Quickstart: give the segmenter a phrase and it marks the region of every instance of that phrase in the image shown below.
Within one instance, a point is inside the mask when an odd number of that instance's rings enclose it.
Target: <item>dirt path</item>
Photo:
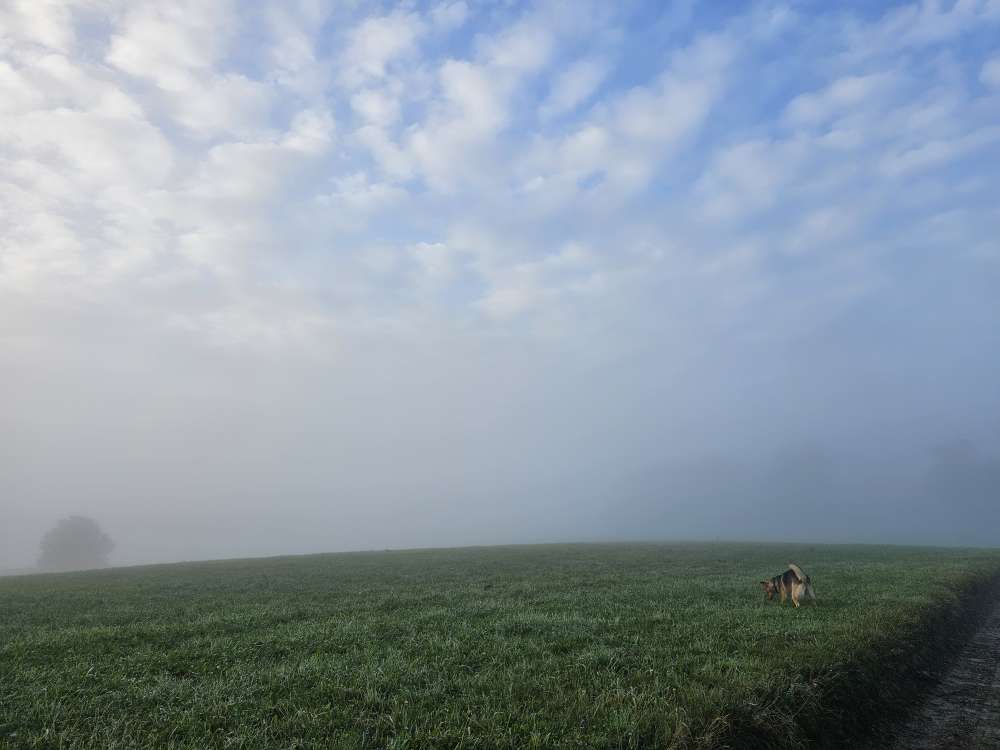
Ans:
[[[953,665],[904,727],[891,750],[962,750],[1000,748],[1000,600],[998,600],[983,625],[958,655]]]

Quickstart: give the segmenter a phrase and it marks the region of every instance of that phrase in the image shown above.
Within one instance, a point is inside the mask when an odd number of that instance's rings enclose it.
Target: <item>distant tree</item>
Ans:
[[[114,547],[112,539],[102,531],[97,522],[90,518],[79,516],[72,516],[59,521],[41,540],[41,552],[39,560],[39,569],[53,571],[78,570],[105,567],[108,563],[108,557]]]

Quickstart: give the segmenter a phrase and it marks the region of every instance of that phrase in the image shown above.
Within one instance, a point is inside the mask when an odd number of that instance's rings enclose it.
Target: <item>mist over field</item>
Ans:
[[[361,549],[633,538],[1000,544],[1000,9],[996,2],[748,2],[336,3],[325,0],[255,3],[73,1],[0,5],[0,570],[34,566],[43,534],[66,515],[92,516],[114,540],[113,564]]]

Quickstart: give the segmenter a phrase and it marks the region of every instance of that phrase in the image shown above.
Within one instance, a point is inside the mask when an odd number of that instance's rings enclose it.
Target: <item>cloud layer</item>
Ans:
[[[843,5],[754,2],[735,10],[677,4],[411,2],[378,6],[311,1],[255,3],[72,1],[6,3],[0,13],[0,497],[9,566],[29,559],[39,531],[63,513],[88,511],[116,527],[126,560],[368,546],[632,534],[659,518],[651,533],[766,533],[725,521],[734,503],[720,489],[715,522],[697,520],[685,501],[702,490],[635,490],[636,476],[695,474],[707,456],[742,457],[760,470],[806,440],[846,462],[896,444],[895,463],[923,467],[940,445],[970,439],[987,457],[997,455],[1000,432],[1000,202],[1000,5],[994,0]]]

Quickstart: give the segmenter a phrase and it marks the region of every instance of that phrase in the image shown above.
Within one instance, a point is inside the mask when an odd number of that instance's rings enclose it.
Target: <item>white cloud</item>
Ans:
[[[387,67],[395,61],[416,53],[418,40],[426,32],[426,25],[418,14],[397,11],[389,15],[366,19],[348,33],[349,41],[341,57],[341,79],[348,86],[353,88],[373,79],[377,80],[386,77]]]
[[[521,74],[535,72],[543,68],[550,62],[554,49],[554,41],[552,32],[538,23],[535,18],[527,18],[499,34],[486,40],[483,45],[483,55],[490,65],[499,69],[508,69]]]
[[[50,211],[48,203],[12,184],[8,184],[0,189],[0,286],[9,292],[38,293],[52,279],[65,279],[71,282],[85,277],[89,266],[85,245],[77,234],[69,219]]]
[[[1000,141],[1000,127],[987,127],[958,138],[945,140],[930,140],[906,149],[887,153],[879,163],[880,170],[889,177],[899,177],[938,166],[946,165],[975,151]]]
[[[490,318],[501,321],[510,319],[529,310],[541,302],[543,294],[530,279],[525,279],[519,284],[501,287],[492,290],[477,303],[480,309]]]
[[[177,195],[201,202],[200,206],[188,205],[187,211],[194,211],[200,221],[215,216],[242,216],[254,222],[259,219],[257,212],[267,205],[286,200],[288,193],[295,190],[296,182],[302,172],[309,169],[313,160],[323,155],[332,146],[334,131],[333,119],[326,111],[304,110],[295,115],[287,130],[277,138],[252,141],[230,141],[211,146],[181,185]]]
[[[387,175],[395,179],[407,179],[412,175],[413,167],[413,160],[411,154],[391,138],[384,128],[374,125],[369,125],[359,128],[355,133],[355,137],[360,144],[368,150],[378,167]]]
[[[398,97],[383,89],[365,89],[355,94],[350,98],[352,109],[366,121],[382,127],[393,124],[400,117],[400,103]]]
[[[137,77],[149,79],[165,90],[182,93],[198,86],[201,74],[214,73],[213,65],[221,56],[237,28],[238,17],[230,2],[206,3],[186,1],[168,4],[144,2],[131,6],[112,36],[106,60],[118,69]]]
[[[328,60],[323,60],[318,50],[325,25],[333,7],[322,0],[299,0],[301,1],[264,6],[262,17],[257,23],[269,32],[269,39],[266,50],[261,51],[259,59],[266,61],[270,70],[268,79],[310,101],[320,102],[330,88],[334,75]]]
[[[578,61],[559,73],[552,83],[550,93],[540,106],[539,115],[544,119],[556,117],[575,109],[590,98],[608,74],[609,68],[607,61],[600,59],[584,59]]]
[[[332,145],[335,134],[335,124],[332,114],[325,109],[307,109],[297,112],[291,122],[288,130],[282,138],[281,142],[284,147],[312,156],[319,156],[326,152]]]
[[[602,256],[592,248],[578,241],[570,241],[560,246],[556,251],[530,259],[523,257],[512,259],[509,253],[497,252],[496,248],[483,252],[480,246],[473,254],[476,266],[487,286],[485,293],[476,301],[476,308],[491,320],[502,322],[526,316],[535,316],[552,322],[558,320],[582,300],[592,300],[612,291],[614,277],[631,274],[637,269],[616,267],[614,259]],[[486,244],[503,245],[502,238],[492,238]],[[483,242],[481,238],[473,243],[481,246]]]
[[[452,191],[459,180],[473,175],[485,165],[492,140],[508,123],[508,89],[504,82],[493,78],[488,68],[464,61],[448,60],[441,67],[439,72],[442,100],[436,105],[423,125],[412,129],[407,138],[408,150],[429,184],[437,190]]]
[[[0,27],[3,31],[1,38],[5,43],[12,37],[23,44],[38,45],[64,53],[70,52],[75,45],[76,37],[72,14],[75,6],[81,3],[70,0],[13,0],[0,6]]]
[[[805,155],[803,149],[795,144],[778,144],[767,141],[748,141],[722,150],[716,154],[705,173],[699,180],[696,190],[703,199],[703,210],[708,218],[716,220],[731,219],[772,206],[776,203],[797,171]]]
[[[627,149],[635,152],[633,156],[636,166],[647,164],[651,167],[664,156],[663,150],[678,143],[685,137],[694,133],[708,117],[712,106],[722,94],[727,70],[735,54],[733,41],[724,37],[710,35],[698,39],[688,48],[676,54],[672,64],[652,86],[634,88],[612,103],[610,110],[610,123],[622,139]],[[614,172],[616,167],[612,164],[609,171]]]
[[[120,184],[148,187],[160,184],[168,177],[173,165],[173,149],[165,137],[145,120],[127,117],[119,118],[72,110],[59,109],[52,111],[38,111],[29,113],[0,125],[0,139],[15,139],[23,154],[37,158],[56,156],[65,167],[74,170],[79,183],[92,189]],[[121,149],[122,142],[130,143],[128,151]]]
[[[790,96],[783,119],[797,133],[737,117],[723,107],[756,49],[797,33],[796,16],[762,10],[661,56],[666,62],[629,89],[608,81],[617,35],[609,10],[597,7],[600,23],[560,5],[526,14],[501,27],[486,13],[466,48],[445,43],[472,15],[462,0],[367,17],[320,1],[264,7],[252,19],[263,24],[256,35],[233,4],[130,4],[107,14],[106,64],[78,52],[102,47],[77,33],[73,13],[32,4],[4,8],[11,31],[0,50],[0,156],[8,183],[0,194],[5,216],[24,216],[6,232],[1,275],[9,287],[75,278],[129,290],[148,283],[165,295],[195,288],[212,302],[171,317],[171,327],[209,332],[213,340],[246,340],[260,323],[262,341],[322,326],[280,322],[285,303],[289,321],[362,320],[366,308],[385,321],[417,320],[445,296],[503,327],[553,320],[667,269],[704,279],[752,273],[769,243],[755,235],[735,244],[725,232],[750,223],[777,206],[795,202],[802,207],[771,246],[790,253],[825,247],[864,228],[866,216],[828,198],[855,180],[929,174],[997,140],[991,129],[963,127],[973,105],[943,79],[918,88],[902,61],[851,64],[838,55],[812,72],[828,83]],[[867,26],[869,35],[891,21],[916,43],[933,9]],[[650,184],[671,184],[664,219],[644,214]],[[952,34],[989,15],[985,5],[972,3],[969,12],[947,11]],[[984,61],[979,77],[990,86],[992,61]],[[323,27],[345,28],[344,34],[318,39]],[[636,225],[620,246],[605,240]]]
[[[427,299],[431,299],[442,290],[457,279],[461,270],[461,254],[444,242],[420,242],[409,248],[409,252],[417,267],[416,284],[421,294]]]
[[[982,65],[979,76],[980,80],[983,84],[991,87],[1000,89],[1000,56],[996,56],[988,60]]]
[[[543,140],[519,161],[518,170],[527,176],[523,184],[554,192],[559,199],[552,204],[552,209],[560,209],[578,197],[578,182],[591,179],[596,185],[591,191],[595,206],[612,207],[645,187],[687,138],[693,138],[709,116],[712,107],[724,92],[727,70],[735,54],[734,41],[723,36],[707,35],[697,39],[692,45],[675,53],[670,65],[649,84],[617,93],[592,111],[577,127],[554,143]]]
[[[227,135],[249,138],[257,137],[265,128],[274,103],[275,92],[269,84],[236,72],[225,71],[219,67],[239,29],[240,16],[228,2],[208,4],[194,3],[166,5],[156,3],[144,3],[131,6],[112,35],[106,59],[111,65],[135,78],[152,82],[159,88],[154,103],[155,110],[166,115],[198,137],[211,138]]]
[[[316,196],[317,203],[332,224],[341,228],[356,231],[365,228],[370,217],[374,214],[401,203],[407,195],[406,191],[390,183],[373,182],[364,171],[333,179],[333,190]]]
[[[443,31],[454,31],[465,23],[469,15],[469,9],[464,0],[447,0],[434,6],[430,12],[430,17],[435,27]]]
[[[0,105],[13,114],[35,110],[75,109],[89,111],[112,117],[143,117],[144,113],[137,101],[129,94],[60,54],[43,51],[32,50],[19,55],[12,55],[11,62],[0,63],[0,86],[4,87],[4,103]]]
[[[98,300],[109,302],[149,284],[161,289],[191,283],[190,268],[203,268],[230,278],[247,279],[247,261],[266,252],[266,216],[256,213],[307,160],[323,157],[333,141],[333,120],[323,108],[307,108],[294,115],[284,132],[268,125],[271,92],[268,85],[219,68],[235,28],[223,5],[162,8],[153,4],[132,4],[106,18],[112,29],[107,49],[110,66],[101,65],[84,53],[76,59],[47,51],[19,37],[0,51],[0,84],[10,95],[2,98],[9,111],[0,124],[0,158],[9,158],[0,187],[0,214],[18,217],[2,241],[0,280],[8,289],[34,292],[68,307]],[[177,138],[177,127],[202,137],[248,137],[257,141],[218,143],[203,151]],[[141,294],[131,303],[138,318],[156,310],[151,297]],[[91,51],[97,47],[84,37],[72,42]],[[210,308],[225,307],[224,297]],[[86,13],[104,10],[93,5]]]
[[[566,137],[559,145],[559,155],[562,169],[574,173],[578,178],[606,168],[612,158],[613,136],[609,128],[596,125],[588,125]]]
[[[188,89],[174,92],[169,110],[176,122],[200,136],[215,137],[225,134],[248,137],[260,132],[267,120],[273,105],[272,93],[267,85],[249,79],[241,75],[226,75],[214,76]]]
[[[818,252],[843,243],[862,220],[862,208],[848,205],[830,205],[813,209],[791,230],[781,249],[790,254],[799,255]]]
[[[477,36],[474,59],[445,58],[433,67],[421,66],[411,75],[400,71],[386,79],[384,88],[369,86],[352,97],[352,108],[368,123],[357,130],[356,138],[368,148],[373,158],[386,175],[398,179],[418,177],[434,191],[451,193],[466,181],[482,186],[502,178],[503,167],[498,161],[503,150],[501,140],[511,122],[511,109],[517,97],[523,94],[526,84],[549,64],[557,52],[561,37],[548,26],[546,13],[528,13],[498,31]],[[416,104],[419,113],[410,123],[398,123],[403,106]],[[434,70],[430,83],[421,71]]]
[[[614,104],[613,123],[615,129],[627,139],[636,142],[656,143],[672,141],[695,128],[706,116],[715,94],[712,85],[701,81],[680,79],[667,75],[653,88],[635,88]]]
[[[849,57],[862,59],[896,53],[902,50],[946,43],[962,35],[1000,22],[1000,6],[993,0],[956,0],[952,3],[939,0],[919,0],[919,2],[909,2],[892,9],[874,24],[855,24],[847,34]]]
[[[815,126],[848,115],[867,104],[880,101],[896,81],[895,76],[889,73],[877,73],[860,76],[853,75],[840,78],[820,92],[798,95],[785,108],[785,118],[794,125]]]

